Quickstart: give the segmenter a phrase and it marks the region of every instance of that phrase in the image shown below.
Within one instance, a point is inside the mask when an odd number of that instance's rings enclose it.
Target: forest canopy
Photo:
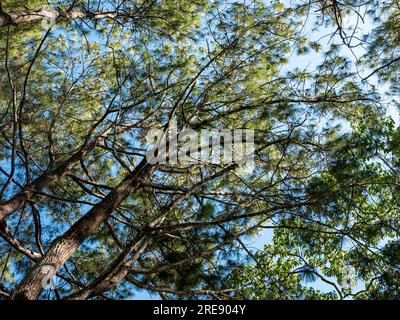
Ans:
[[[396,0],[180,0],[1,0],[0,13],[0,299],[133,299],[144,290],[161,299],[400,299],[400,130],[399,126],[400,60],[400,2]],[[253,133],[252,171],[233,161],[179,161],[163,163],[149,161],[146,136],[154,129],[167,135],[172,121],[178,130],[208,131],[237,130]]]

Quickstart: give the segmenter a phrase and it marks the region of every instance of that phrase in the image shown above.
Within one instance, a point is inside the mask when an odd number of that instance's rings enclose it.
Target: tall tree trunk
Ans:
[[[17,287],[13,294],[13,299],[27,299],[32,300],[37,298],[42,290],[43,284],[48,276],[49,267],[53,267],[52,272],[57,272],[79,247],[82,242],[102,223],[106,220],[109,216],[129,195],[137,190],[145,180],[146,182],[158,167],[150,165],[144,158],[140,163],[132,173],[131,173],[101,201],[79,220],[67,231],[60,237],[55,240],[47,252],[33,267],[26,275]]]

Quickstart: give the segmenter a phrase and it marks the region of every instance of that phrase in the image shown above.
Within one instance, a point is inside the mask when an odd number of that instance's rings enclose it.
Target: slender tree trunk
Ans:
[[[42,21],[46,20],[50,21],[71,20],[82,19],[86,18],[94,20],[102,19],[107,18],[113,19],[118,18],[137,19],[139,17],[132,15],[126,14],[122,14],[115,12],[87,12],[75,11],[65,12],[51,8],[45,8],[38,10],[28,10],[17,12],[9,12],[11,13],[0,12],[0,28],[6,27],[10,25],[21,25],[36,21]]]
[[[106,220],[109,216],[129,195],[137,190],[145,180],[146,182],[158,167],[150,165],[144,158],[132,173],[130,174],[101,201],[79,220],[63,235],[55,240],[47,252],[33,267],[27,274],[17,287],[13,294],[13,299],[27,299],[32,300],[38,297],[43,288],[43,284],[48,276],[49,267],[52,267],[52,272],[56,273],[79,247],[82,242],[102,223]]]
[[[147,247],[149,242],[149,237],[145,235],[144,236],[135,238],[131,245],[127,246],[123,251],[99,277],[86,288],[66,298],[69,300],[85,300],[112,289],[118,285],[129,273],[131,264],[138,259]],[[135,252],[132,258],[128,261],[124,263],[124,258],[134,251]]]

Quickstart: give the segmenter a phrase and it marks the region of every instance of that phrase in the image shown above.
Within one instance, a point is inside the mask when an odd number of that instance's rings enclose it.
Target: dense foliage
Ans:
[[[129,299],[140,289],[156,293],[163,299],[192,298],[241,299],[396,299],[400,297],[399,184],[400,160],[400,130],[397,123],[400,70],[400,3],[396,0],[317,0],[267,1],[78,0],[32,1],[2,0],[0,12],[0,299]],[[235,164],[211,163],[154,164],[147,162],[145,136],[151,129],[164,129],[174,119],[180,129],[254,129],[255,143],[255,171],[239,170]],[[263,245],[253,249],[251,244],[261,237]]]

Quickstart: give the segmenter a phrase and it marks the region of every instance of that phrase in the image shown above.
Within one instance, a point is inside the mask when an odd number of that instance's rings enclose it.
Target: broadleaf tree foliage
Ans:
[[[208,298],[217,299],[395,299],[400,297],[399,186],[399,156],[400,130],[393,119],[398,110],[400,46],[400,3],[396,0],[333,0],[253,1],[91,0],[1,0],[0,11],[0,299],[131,299],[140,288],[166,299]],[[240,171],[237,164],[203,163],[152,164],[146,159],[145,136],[153,129],[164,130],[174,118],[179,129],[254,129],[255,145],[255,171]],[[255,250],[251,244],[260,237],[270,238]]]

